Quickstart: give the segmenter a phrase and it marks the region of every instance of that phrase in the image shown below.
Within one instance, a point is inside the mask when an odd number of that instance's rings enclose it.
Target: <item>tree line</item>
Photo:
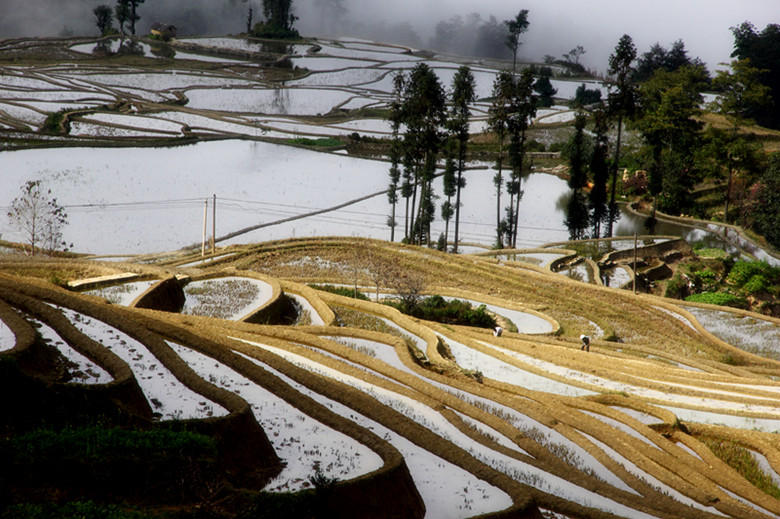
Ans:
[[[116,34],[113,24],[115,18],[119,25],[119,30],[123,36],[128,33],[132,35],[136,35],[136,22],[141,19],[138,10],[139,5],[144,3],[145,0],[118,0],[113,9],[110,5],[102,4],[93,9],[93,13],[95,17],[98,28],[103,36],[107,36],[112,34]]]
[[[569,166],[570,197],[566,204],[565,223],[572,239],[610,237],[618,215],[618,194],[644,197],[652,202],[648,225],[652,233],[656,211],[705,218],[704,206],[696,201],[695,190],[705,183],[715,187],[724,207],[714,218],[755,230],[776,246],[780,246],[780,235],[776,223],[780,208],[777,192],[780,161],[776,156],[768,160],[757,137],[745,129],[759,113],[764,118],[773,105],[771,80],[774,69],[757,68],[748,54],[760,46],[755,39],[773,38],[778,28],[771,26],[759,33],[747,23],[732,29],[736,40],[733,63],[712,78],[700,59],[690,57],[680,39],[667,48],[657,44],[640,56],[629,34],[622,36],[608,60],[608,97],[604,100],[583,96],[581,105],[593,102],[587,111],[582,106],[574,121],[574,133],[562,150]],[[390,118],[393,130],[390,173],[391,239],[395,239],[396,226],[403,229],[403,239],[409,243],[458,247],[460,194],[466,185],[463,170],[468,144],[467,122],[473,98],[473,76],[467,66],[458,70],[447,96],[435,73],[425,64],[418,64],[409,74],[397,74]],[[517,247],[519,205],[523,197],[522,182],[527,171],[528,130],[538,107],[551,103],[550,69],[526,67],[519,73],[506,71],[496,74],[489,112],[489,128],[495,138],[496,247]],[[430,230],[435,214],[433,183],[438,158],[444,158],[442,216],[446,230],[436,241]],[[628,129],[637,138],[626,153],[623,139]],[[768,66],[780,60],[780,50],[762,58]],[[718,93],[707,105],[702,94],[707,89]],[[715,124],[704,124],[708,113],[720,117]],[[574,48],[569,59],[575,60],[582,52]],[[450,239],[450,220],[454,218],[454,239]],[[509,39],[505,44],[516,51]]]
[[[262,8],[263,20],[253,25],[254,10],[251,3],[248,5],[247,32],[259,37],[278,38],[296,38],[300,36],[293,25],[298,18],[294,13],[292,0],[262,0]],[[146,0],[117,0],[115,5],[102,4],[94,8],[92,12],[95,18],[95,22],[102,36],[108,36],[120,33],[124,35],[136,35],[136,24],[141,18],[138,12],[139,7]],[[335,9],[341,6],[340,1],[336,0],[335,4],[329,0],[319,0],[320,4],[327,3]],[[114,27],[114,20],[118,25],[118,29]]]
[[[678,40],[668,49],[657,43],[639,57],[630,35],[624,35],[609,58],[609,98],[591,111],[592,137],[585,134],[585,111],[577,115],[574,135],[564,149],[569,166],[571,197],[567,204],[565,221],[572,239],[611,237],[617,215],[616,192],[621,186],[627,195],[649,198],[651,205],[647,226],[653,233],[658,211],[674,215],[688,215],[707,219],[706,206],[697,200],[697,190],[706,185],[713,186],[724,207],[714,215],[717,220],[755,230],[776,247],[780,247],[780,235],[776,223],[780,208],[776,193],[779,158],[767,157],[757,136],[748,129],[760,113],[771,124],[768,108],[773,107],[771,69],[758,69],[743,47],[742,39],[759,36],[749,23],[732,29],[735,39],[734,60],[728,70],[719,70],[713,79],[700,59],[689,57],[682,41]],[[622,155],[622,140],[626,127],[640,137],[639,144],[632,146],[630,153]],[[615,140],[611,145],[607,136],[610,122],[615,128]],[[706,104],[703,93],[706,89],[718,93]],[[636,171],[618,179],[620,168]],[[778,29],[770,26],[762,34],[774,35]],[[773,60],[780,63],[779,45]],[[764,63],[772,63],[772,58],[764,57]],[[609,171],[609,181],[605,183],[605,171]],[[714,114],[721,119],[707,119]]]

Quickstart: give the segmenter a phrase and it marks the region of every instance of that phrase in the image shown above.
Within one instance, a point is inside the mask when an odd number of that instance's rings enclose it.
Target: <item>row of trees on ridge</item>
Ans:
[[[773,231],[765,224],[780,205],[771,202],[772,168],[763,167],[760,143],[740,128],[750,122],[750,116],[771,105],[771,88],[765,84],[766,70],[755,68],[749,59],[740,59],[711,79],[701,60],[690,58],[680,40],[668,50],[658,44],[639,57],[630,35],[623,35],[609,59],[609,92],[606,102],[576,116],[573,135],[564,150],[569,164],[569,185],[573,192],[566,206],[566,222],[572,239],[610,237],[618,214],[617,195],[622,183],[618,175],[621,166],[643,171],[638,180],[629,178],[626,186],[636,194],[648,193],[652,200],[651,225],[657,209],[674,215],[699,213],[692,195],[694,187],[709,179],[723,191],[722,220],[756,228],[772,242]],[[391,238],[395,239],[396,203],[405,198],[404,238],[411,243],[431,244],[430,226],[435,214],[432,182],[441,153],[445,159],[442,216],[446,223],[444,234],[438,238],[440,247],[449,242],[449,221],[455,219],[454,251],[458,251],[460,192],[466,185],[462,174],[468,142],[467,123],[474,92],[473,78],[468,67],[461,67],[453,81],[449,103],[434,71],[422,63],[409,73],[396,76],[395,100],[392,105],[393,140],[390,172]],[[495,79],[488,123],[497,143],[494,183],[496,187],[496,246],[517,246],[519,204],[522,198],[522,178],[527,169],[527,131],[543,98],[551,100],[549,72],[527,66],[521,73],[500,72]],[[720,92],[706,108],[727,120],[727,128],[704,124],[705,106],[702,93],[706,88]],[[625,155],[623,142],[626,128],[641,139]],[[738,42],[748,30],[744,26],[733,29]],[[508,204],[502,208],[502,193],[509,196]]]

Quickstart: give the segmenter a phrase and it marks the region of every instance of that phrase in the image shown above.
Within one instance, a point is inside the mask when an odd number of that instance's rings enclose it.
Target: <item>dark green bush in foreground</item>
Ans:
[[[41,504],[19,504],[11,506],[0,514],[0,519],[128,519],[142,519],[150,517],[148,514],[130,510],[125,510],[112,505],[99,505],[88,501],[86,502],[73,502],[60,505],[51,503]]]
[[[14,463],[22,463],[61,459],[72,459],[95,460],[125,458],[166,457],[212,457],[216,456],[216,445],[214,440],[206,436],[186,431],[177,432],[165,430],[139,431],[105,427],[98,425],[76,428],[67,427],[61,430],[39,429],[12,438],[1,444],[5,455]]]

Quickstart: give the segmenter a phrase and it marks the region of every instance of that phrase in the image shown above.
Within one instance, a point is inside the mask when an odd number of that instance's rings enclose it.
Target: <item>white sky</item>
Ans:
[[[370,24],[383,22],[387,25],[409,22],[426,45],[437,23],[458,14],[463,16],[476,11],[485,19],[494,14],[499,21],[511,18],[521,9],[529,9],[530,30],[522,37],[521,60],[540,61],[546,53],[558,57],[581,44],[587,51],[580,61],[589,68],[604,72],[608,57],[623,34],[631,35],[640,54],[657,41],[668,48],[676,39],[683,39],[691,56],[703,59],[712,71],[720,62],[729,61],[734,41],[729,28],[750,20],[759,30],[771,23],[780,23],[780,0],[480,0],[343,0],[350,20]],[[97,31],[91,11],[98,4],[114,4],[113,0],[0,0],[0,38],[23,36],[55,36],[63,33],[96,35]],[[141,5],[139,30],[144,33],[151,23],[162,18],[184,27],[208,26],[205,30],[215,34],[236,33],[244,30],[248,6],[252,4],[258,18],[261,11],[261,0],[150,0]],[[303,29],[318,21],[310,9],[315,0],[293,0],[299,19],[298,26]],[[193,17],[201,21],[193,25]]]
[[[388,23],[407,19],[426,42],[436,22],[456,14],[480,13],[485,20],[491,13],[500,20],[509,19],[522,9],[529,9],[530,30],[520,39],[524,42],[519,55],[528,60],[540,60],[547,53],[557,57],[580,44],[587,50],[581,61],[588,67],[603,71],[606,67],[606,60],[623,34],[629,34],[633,39],[640,54],[657,41],[667,48],[676,40],[683,39],[691,57],[700,57],[712,69],[720,62],[728,61],[733,48],[733,36],[729,28],[748,20],[761,30],[770,23],[780,23],[780,0],[525,0],[508,2],[504,0],[483,0],[477,3],[472,0],[396,0],[392,2],[381,0],[347,0],[353,17],[362,15],[370,19],[385,18]]]

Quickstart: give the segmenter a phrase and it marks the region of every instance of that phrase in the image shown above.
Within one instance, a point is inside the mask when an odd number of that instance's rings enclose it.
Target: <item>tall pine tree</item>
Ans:
[[[456,200],[454,208],[455,214],[455,231],[453,252],[458,252],[461,197],[461,190],[465,187],[466,183],[463,173],[465,165],[469,136],[469,119],[471,115],[470,105],[476,101],[476,81],[469,67],[461,66],[453,78],[452,91],[452,102],[448,122],[448,128],[457,148],[456,152],[457,162],[456,167],[458,176],[455,180]]]
[[[609,211],[607,237],[612,236],[612,226],[617,216],[616,194],[617,178],[617,171],[619,166],[623,125],[626,119],[630,119],[634,116],[636,109],[637,88],[633,78],[634,74],[633,64],[637,55],[636,48],[631,37],[626,34],[621,37],[612,55],[610,55],[608,73],[612,80],[609,88],[608,101],[608,115],[617,121],[617,134],[614,157],[612,162],[611,175],[611,192],[609,202]]]
[[[505,231],[501,216],[501,195],[504,183],[503,174],[503,169],[505,157],[505,145],[510,115],[512,111],[512,103],[515,82],[512,74],[505,71],[498,74],[493,84],[492,96],[493,100],[489,112],[488,125],[495,135],[498,143],[498,152],[495,165],[497,171],[493,179],[496,190],[496,228],[497,238],[496,247],[502,248],[504,242],[503,238]]]

